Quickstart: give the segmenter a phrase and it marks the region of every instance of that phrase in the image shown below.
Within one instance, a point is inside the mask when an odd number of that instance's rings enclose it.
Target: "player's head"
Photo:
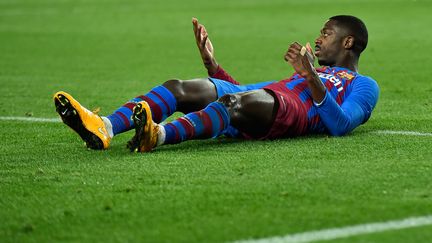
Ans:
[[[350,56],[358,59],[363,50],[366,48],[368,41],[368,32],[364,23],[357,17],[346,15],[338,15],[330,18],[325,24],[320,35],[315,42],[315,53],[318,59],[319,65],[333,66]]]

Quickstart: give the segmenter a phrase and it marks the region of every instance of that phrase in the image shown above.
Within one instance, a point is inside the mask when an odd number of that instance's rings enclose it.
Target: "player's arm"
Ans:
[[[217,72],[218,66],[218,65],[214,56],[214,49],[212,44],[209,38],[208,33],[204,25],[200,24],[196,18],[193,18],[192,21],[194,34],[195,36],[196,43],[200,52],[204,65],[207,69],[209,73],[210,77],[211,76]]]
[[[336,102],[336,101],[327,91],[323,101],[319,104],[315,103],[316,107],[321,119],[327,128],[330,134],[334,136],[340,136],[344,135],[368,120],[378,100],[379,92],[379,88],[375,81],[365,77],[361,77],[353,81],[354,83],[350,94],[340,106]]]
[[[240,84],[236,80],[223,69],[217,62],[214,55],[214,49],[212,43],[209,38],[208,33],[204,25],[200,24],[196,18],[193,18],[192,21],[194,34],[197,46],[200,52],[201,57],[203,61],[204,65],[208,71],[209,76],[215,78],[227,81],[236,84]]]

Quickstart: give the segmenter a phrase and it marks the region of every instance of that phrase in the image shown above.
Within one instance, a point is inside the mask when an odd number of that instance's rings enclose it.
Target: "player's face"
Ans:
[[[315,40],[315,54],[318,60],[318,63],[323,66],[331,66],[335,65],[342,56],[344,48],[343,47],[343,43],[344,31],[335,24],[337,23],[333,20],[328,20],[325,24],[323,28],[320,32],[320,36]]]

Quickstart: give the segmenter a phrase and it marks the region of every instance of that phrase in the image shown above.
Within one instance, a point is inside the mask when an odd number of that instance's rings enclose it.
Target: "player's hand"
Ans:
[[[214,56],[214,51],[213,46],[209,38],[208,33],[205,27],[201,24],[200,24],[196,18],[193,18],[192,21],[194,33],[197,45],[201,55],[201,57],[205,66],[208,70],[210,75],[216,73],[218,66]]]
[[[315,73],[316,73],[314,66],[314,62],[315,56],[314,56],[312,48],[308,42],[305,47],[305,52],[304,50],[302,54],[302,50],[303,46],[296,42],[293,42],[289,47],[289,48],[284,57],[285,61],[289,62],[293,67],[296,72],[303,77],[309,77]]]
[[[298,43],[294,41],[290,46],[285,56],[285,60],[289,62],[292,65],[296,72],[307,80],[308,86],[311,92],[312,99],[317,103],[321,103],[324,98],[326,93],[326,89],[314,67],[314,55],[311,47],[309,43],[304,47]]]

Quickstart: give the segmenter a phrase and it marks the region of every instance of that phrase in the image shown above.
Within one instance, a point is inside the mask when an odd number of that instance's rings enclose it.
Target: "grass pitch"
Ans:
[[[357,15],[367,23],[370,35],[369,45],[360,62],[360,73],[376,78],[381,88],[380,101],[370,121],[348,136],[340,138],[318,136],[272,141],[246,141],[221,138],[162,147],[150,154],[133,154],[126,151],[125,144],[132,132],[116,136],[109,151],[87,151],[77,135],[60,123],[37,123],[0,120],[0,242],[44,242],[55,241],[96,242],[221,242],[254,238],[263,238],[307,231],[432,214],[432,136],[376,134],[380,130],[432,132],[432,90],[429,52],[432,48],[432,33],[429,26],[432,3],[428,1],[333,1],[327,4],[320,1],[253,0],[247,1],[117,1],[90,0],[86,1],[51,0],[25,1],[1,0],[0,7],[0,117],[27,116],[51,118],[56,117],[51,95],[58,90],[70,91],[85,107],[102,107],[102,114],[106,115],[129,99],[170,78],[189,79],[206,75],[193,39],[191,17],[195,16],[206,25],[214,44],[218,61],[241,82],[246,83],[287,77],[293,71],[283,60],[283,55],[291,41],[313,41],[327,17],[342,13]],[[432,225],[417,228],[386,232],[340,239],[335,242],[426,242],[432,238]]]

